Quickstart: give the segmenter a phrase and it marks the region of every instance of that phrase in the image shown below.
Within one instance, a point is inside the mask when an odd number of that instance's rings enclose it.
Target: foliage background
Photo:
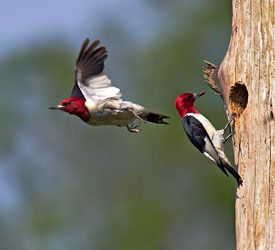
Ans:
[[[234,181],[225,177],[212,163],[202,157],[187,140],[173,106],[174,98],[181,92],[206,90],[207,94],[196,105],[218,127],[223,127],[226,122],[222,101],[203,83],[202,73],[203,59],[219,64],[226,50],[230,35],[231,6],[228,0],[180,0],[164,1],[148,0],[132,1],[120,0],[72,1],[16,0],[3,3],[0,26],[0,66],[1,84],[0,115],[1,119],[0,146],[0,250],[45,250],[87,250],[127,250],[234,249]],[[109,49],[106,71],[116,85],[122,89],[125,98],[142,104],[154,111],[163,112],[171,117],[169,126],[145,125],[141,134],[129,134],[126,129],[113,127],[89,127],[75,117],[52,111],[47,108],[70,94],[73,81],[74,61],[81,43],[87,37],[93,39],[100,38]]]

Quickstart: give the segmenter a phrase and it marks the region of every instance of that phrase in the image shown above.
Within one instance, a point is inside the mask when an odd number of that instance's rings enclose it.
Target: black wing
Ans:
[[[76,61],[75,76],[75,84],[73,88],[71,96],[76,96],[85,99],[85,98],[79,86],[78,85],[78,81],[81,82],[85,82],[85,80],[91,77],[96,76],[102,73],[104,69],[104,62],[108,55],[107,56],[107,51],[106,47],[101,47],[97,48],[97,47],[100,43],[99,39],[91,43],[89,39],[86,39],[83,43]]]
[[[102,73],[104,69],[104,62],[108,56],[106,47],[97,47],[100,43],[99,39],[95,41],[90,43],[90,39],[86,39],[83,43],[76,61],[75,77],[75,81],[77,84],[77,81],[83,82],[87,79],[91,77],[96,76]]]
[[[75,83],[71,94],[71,98],[73,96],[78,97],[82,99],[86,100],[86,99],[82,93],[78,85],[78,84]]]
[[[214,146],[207,132],[204,127],[199,120],[192,116],[187,115],[182,121],[184,129],[189,139],[194,146],[202,153],[206,152],[209,155],[215,160],[219,168],[228,176],[227,172],[226,172],[224,167],[221,162],[219,155]]]
[[[120,89],[113,86],[111,81],[105,73],[104,75],[104,62],[108,56],[106,47],[99,47],[100,41],[98,40],[91,42],[88,38],[83,43],[76,61],[75,76],[75,85],[72,92],[72,95],[82,96],[86,101],[90,101],[94,103],[100,101],[108,99],[120,99],[121,97]]]
[[[208,134],[204,127],[202,125],[197,119],[192,116],[185,116],[185,117],[182,121],[184,129],[189,139],[194,146],[202,153],[204,153],[205,149],[206,142],[205,139],[206,138],[208,137],[210,139]]]

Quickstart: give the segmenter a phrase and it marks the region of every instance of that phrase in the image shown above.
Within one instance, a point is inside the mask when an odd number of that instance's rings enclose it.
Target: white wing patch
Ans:
[[[120,89],[113,86],[112,85],[111,81],[106,74],[102,73],[102,74],[95,76],[89,78],[84,81],[84,83],[78,82],[79,87],[84,96],[87,101],[96,102],[101,101],[107,99],[119,99],[121,98],[121,94]]]
[[[204,152],[203,155],[204,155],[209,159],[215,163],[217,162],[214,160],[212,156],[211,156],[206,152]]]
[[[205,140],[205,150],[204,148],[205,152],[203,154],[208,158],[214,162],[219,163],[220,161],[218,153],[211,143],[208,138],[203,139]]]
[[[201,122],[206,130],[210,138],[212,143],[215,147],[215,149],[219,154],[220,156],[220,152],[223,152],[224,148],[224,140],[223,136],[224,130],[216,130],[214,126],[212,124],[207,118],[200,114],[193,114],[193,116]],[[209,141],[208,143],[210,143]]]
[[[204,127],[208,134],[211,139],[212,139],[213,135],[216,133],[216,129],[215,128],[212,124],[207,118],[200,114],[194,113],[188,113],[185,115],[190,115],[197,119],[202,124],[203,124]]]
[[[223,149],[223,143],[221,133],[215,129],[215,128],[212,124],[207,118],[200,114],[194,113],[188,113],[185,115],[192,116],[198,120],[204,127],[209,137],[204,139],[205,143],[205,152],[203,153],[206,157],[215,162],[220,162],[219,155],[219,151]]]

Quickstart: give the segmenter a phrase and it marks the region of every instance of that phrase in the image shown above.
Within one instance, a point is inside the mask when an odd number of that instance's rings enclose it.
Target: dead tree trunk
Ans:
[[[243,186],[237,190],[236,209],[236,237],[238,250],[268,249],[275,250],[275,123],[274,118],[275,112],[275,65],[274,61],[275,37],[275,0],[233,0],[232,34],[228,50],[220,66],[216,67],[208,62],[205,71],[206,82],[223,98],[228,116],[235,112],[236,118],[234,140],[234,157],[238,170],[244,181]]]

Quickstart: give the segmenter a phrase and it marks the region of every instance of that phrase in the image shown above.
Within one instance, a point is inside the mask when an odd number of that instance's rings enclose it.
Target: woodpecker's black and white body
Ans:
[[[89,39],[86,39],[83,43],[76,61],[75,76],[75,84],[70,98],[62,100],[58,106],[50,108],[53,109],[57,109],[76,115],[89,124],[96,126],[102,125],[125,126],[131,132],[139,132],[141,128],[141,121],[147,121],[159,124],[168,124],[163,119],[169,117],[156,113],[149,112],[142,106],[128,101],[124,101],[121,97],[122,95],[119,88],[112,86],[111,80],[108,77],[104,72],[104,63],[107,57],[107,49],[104,47],[97,47],[101,43],[98,40],[91,43]]]
[[[194,146],[204,155],[212,161],[228,176],[227,171],[234,176],[238,184],[238,186],[242,184],[242,179],[236,170],[233,168],[224,151],[224,144],[225,140],[224,135],[226,129],[216,130],[209,120],[201,114],[195,109],[193,105],[195,100],[205,93],[198,94],[188,93],[184,93],[177,97],[175,101],[176,108],[182,119],[182,123],[185,131],[189,139]]]

